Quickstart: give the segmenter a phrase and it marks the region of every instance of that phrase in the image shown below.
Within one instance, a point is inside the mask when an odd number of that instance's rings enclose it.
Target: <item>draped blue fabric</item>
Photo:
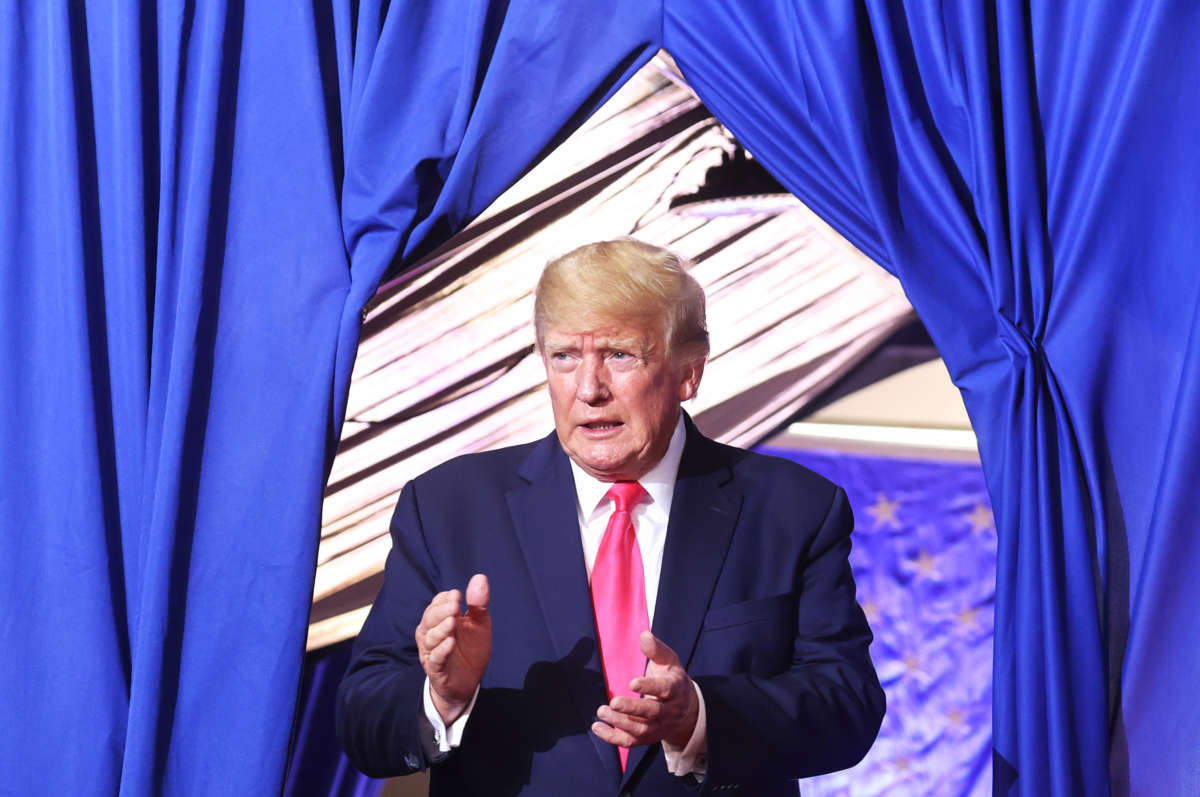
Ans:
[[[274,794],[282,783],[310,601],[323,482],[340,424],[362,307],[389,265],[400,267],[437,245],[478,212],[566,129],[580,122],[659,45],[661,9],[634,0],[439,0],[435,3],[367,0],[283,4],[38,0],[0,10],[0,517],[0,718],[0,789],[18,794]]]
[[[1200,718],[1193,685],[1200,635],[1190,609],[1200,602],[1195,484],[1200,483],[1200,268],[1200,191],[1200,99],[1189,77],[1200,73],[1200,7],[1188,2],[1139,0],[1118,4],[865,0],[846,2],[667,0],[663,41],[707,106],[786,186],[900,279],[963,392],[978,438],[999,534],[994,674],[995,788],[997,794],[1200,794]]]

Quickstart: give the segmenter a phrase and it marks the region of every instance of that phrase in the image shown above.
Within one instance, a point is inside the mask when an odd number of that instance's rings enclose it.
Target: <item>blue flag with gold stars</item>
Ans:
[[[977,463],[932,462],[837,453],[785,451],[763,447],[759,451],[795,460],[845,487],[856,518],[851,562],[859,597],[875,637],[870,651],[887,696],[887,711],[878,739],[865,759],[854,768],[801,782],[805,797],[888,795],[982,796],[991,794],[991,701],[993,618],[996,564],[996,536],[982,471]]]

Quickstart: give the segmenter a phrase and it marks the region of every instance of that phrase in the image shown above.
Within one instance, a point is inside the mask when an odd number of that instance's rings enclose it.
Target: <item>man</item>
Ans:
[[[539,283],[534,313],[538,348],[547,372],[556,433],[536,443],[458,458],[424,474],[403,489],[392,523],[393,549],[386,566],[385,582],[359,637],[339,698],[339,733],[349,757],[367,773],[385,777],[430,767],[433,795],[664,795],[734,791],[755,795],[795,795],[794,779],[852,766],[867,752],[882,719],[884,698],[867,652],[871,634],[857,602],[848,561],[852,517],[841,489],[795,464],[724,446],[701,436],[680,408],[698,389],[708,351],[703,292],[672,253],[643,243],[626,240],[587,245],[549,263]]]

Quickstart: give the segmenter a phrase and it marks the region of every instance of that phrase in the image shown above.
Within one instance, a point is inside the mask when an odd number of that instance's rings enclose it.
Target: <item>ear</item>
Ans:
[[[696,395],[703,373],[705,362],[704,358],[697,358],[684,365],[682,370],[679,389],[679,398],[681,402],[691,399]]]

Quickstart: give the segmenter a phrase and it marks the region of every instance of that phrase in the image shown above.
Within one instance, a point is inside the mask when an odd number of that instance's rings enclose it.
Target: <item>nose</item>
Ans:
[[[578,380],[576,384],[576,397],[580,402],[590,405],[602,404],[609,396],[609,391],[603,365],[598,358],[590,357],[584,357],[578,371]]]

